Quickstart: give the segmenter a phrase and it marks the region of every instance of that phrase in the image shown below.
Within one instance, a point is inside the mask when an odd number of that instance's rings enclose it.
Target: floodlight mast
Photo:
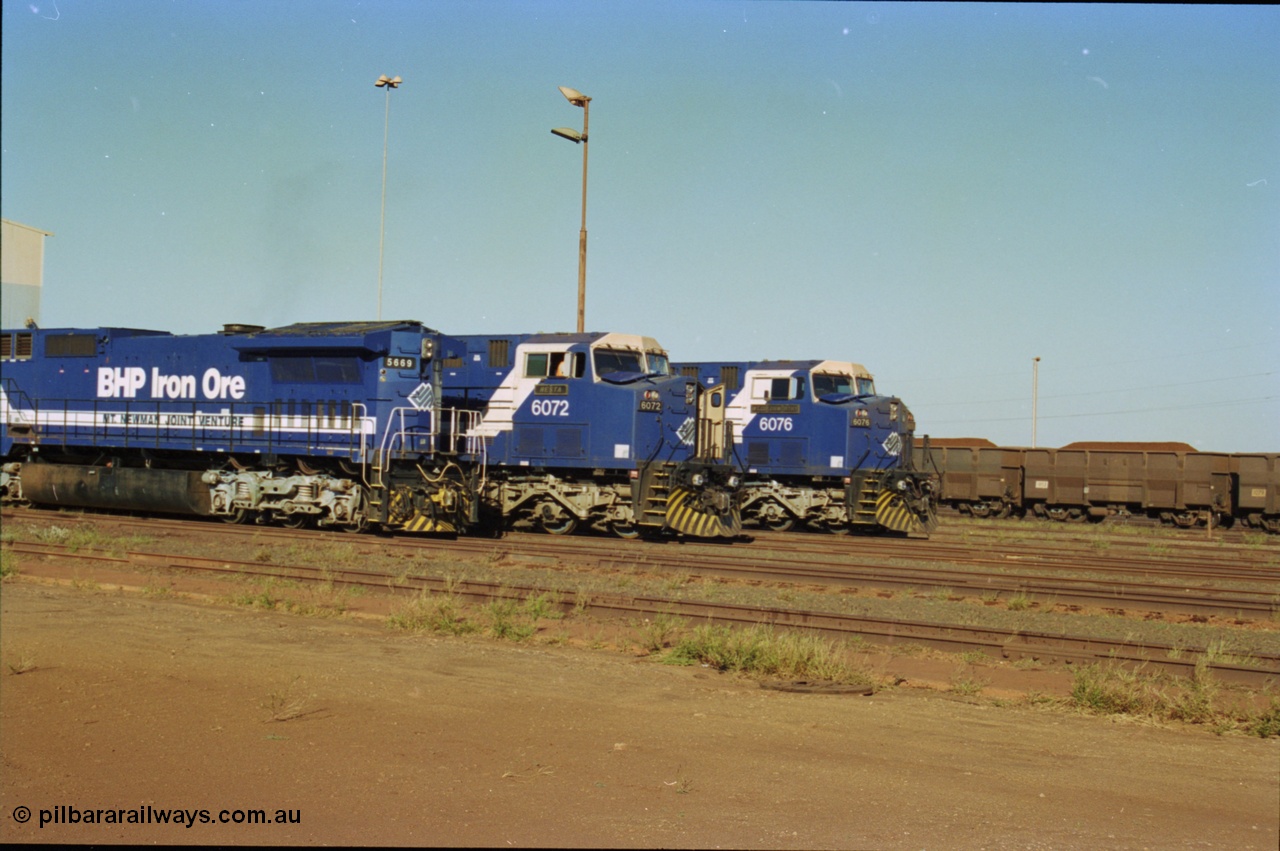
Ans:
[[[382,321],[383,262],[385,223],[387,147],[389,124],[389,96],[392,89],[398,88],[402,81],[401,77],[389,78],[385,75],[381,75],[375,82],[376,87],[386,87],[386,104],[384,120],[384,143],[382,177],[382,192],[379,243],[378,285],[377,306],[377,320]]]
[[[585,333],[586,253],[587,237],[586,220],[589,108],[591,98],[572,88],[560,86],[559,90],[570,103],[584,109],[584,124],[581,133],[569,128],[555,128],[551,130],[552,134],[583,145],[582,212],[579,245],[577,328],[578,333]]]
[[[1031,447],[1036,449],[1037,443],[1038,372],[1038,367],[1041,359],[1038,355],[1033,358],[1033,378],[1032,421],[1032,434]]]

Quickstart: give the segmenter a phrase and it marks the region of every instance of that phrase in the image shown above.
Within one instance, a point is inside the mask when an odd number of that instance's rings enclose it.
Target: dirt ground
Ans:
[[[927,690],[893,689],[870,696],[795,694],[773,691],[705,669],[664,666],[620,654],[391,633],[376,620],[322,619],[20,581],[5,584],[0,599],[0,745],[3,755],[0,839],[6,842],[824,848],[1194,848],[1274,849],[1280,841],[1280,742],[962,702]],[[295,822],[275,824],[220,823],[224,809],[229,820],[254,809]],[[194,825],[157,823],[157,810],[195,810]]]

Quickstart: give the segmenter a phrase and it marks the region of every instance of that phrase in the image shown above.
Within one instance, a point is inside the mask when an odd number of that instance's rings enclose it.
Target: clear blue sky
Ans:
[[[2,215],[47,231],[44,326],[126,325],[195,334],[232,322],[265,324],[375,317],[385,95],[372,84],[381,73],[405,78],[391,95],[383,317],[416,319],[450,333],[573,330],[575,320],[582,149],[548,132],[583,120],[555,87],[567,85],[591,95],[587,328],[652,334],[678,359],[827,358],[860,361],[915,411],[921,433],[1031,442],[1032,357],[1039,356],[1038,443],[1084,440],[1181,440],[1210,451],[1280,451],[1280,11],[1268,6],[1087,5],[746,2],[212,2],[3,0]]]

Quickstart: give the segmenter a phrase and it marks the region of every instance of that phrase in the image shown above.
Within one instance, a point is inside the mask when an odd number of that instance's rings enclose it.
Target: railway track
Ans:
[[[1280,569],[1259,563],[1236,568],[1227,563],[1205,564],[1198,557],[1138,556],[1102,556],[1055,547],[984,548],[981,555],[973,556],[973,546],[909,539],[854,539],[793,534],[767,534],[744,546],[682,544],[621,546],[607,538],[511,534],[502,539],[437,539],[409,536],[374,538],[331,533],[370,551],[432,552],[445,557],[503,558],[532,565],[564,566],[569,563],[607,570],[644,570],[784,585],[821,585],[842,588],[865,588],[978,597],[990,602],[1020,598],[1048,606],[1091,607],[1110,612],[1176,613],[1268,621],[1280,613]],[[223,534],[287,540],[314,540],[317,532],[265,527],[213,526]],[[188,529],[194,521],[112,517],[112,526],[156,532],[159,528]],[[91,515],[50,515],[46,512],[24,512],[20,515],[44,523],[48,517],[95,517]],[[1240,587],[1214,586],[1223,580]]]
[[[939,526],[930,536],[966,533],[976,530],[988,530],[994,534],[1033,534],[1052,537],[1067,537],[1096,534],[1124,534],[1145,535],[1147,540],[1157,539],[1195,541],[1213,540],[1229,543],[1246,543],[1264,538],[1270,546],[1280,545],[1280,539],[1260,529],[1244,527],[1240,525],[1188,528],[1171,525],[1149,517],[1132,516],[1125,518],[1109,517],[1099,522],[1062,522],[1039,518],[1010,518],[1002,519],[975,517],[945,506],[938,509]]]
[[[858,636],[867,641],[887,645],[915,644],[956,652],[978,651],[995,658],[1074,662],[1109,660],[1183,676],[1193,675],[1198,664],[1206,666],[1222,681],[1257,686],[1280,681],[1280,654],[1252,652],[1245,658],[1215,659],[1210,647],[1188,648],[1159,642],[1123,640],[1081,634],[1055,633],[786,608],[751,606],[648,595],[592,594],[589,600],[561,601],[557,605],[563,610],[577,607],[600,617],[651,618],[662,616],[733,625],[762,624],[805,629],[840,638]],[[118,553],[47,543],[8,541],[4,547],[17,554],[122,567],[139,566],[201,575],[267,577],[362,588],[383,593],[453,593],[464,599],[479,602],[564,593],[548,587],[477,581],[454,582],[445,578],[385,571],[296,564],[282,565],[136,550]],[[362,549],[443,549],[454,555],[466,554],[560,563],[575,559],[609,567],[620,547],[609,541],[604,557],[591,539],[558,539],[545,536],[511,536],[513,540],[433,541],[334,535]],[[706,551],[738,552],[740,548],[642,547],[636,557],[648,568],[659,569],[654,551],[696,549],[696,568],[685,562],[682,569],[694,572],[713,570]],[[231,535],[252,534],[263,540],[305,537],[314,540],[317,533],[265,528],[213,527]],[[181,532],[191,521],[140,521],[149,532]],[[785,581],[788,565],[767,565],[760,568],[769,581]],[[797,581],[814,582],[812,566],[800,568]],[[130,526],[129,518],[112,518],[112,526]],[[52,515],[60,521],[78,515]],[[565,546],[585,542],[587,547]]]
[[[1190,649],[1154,642],[1137,643],[1096,637],[874,617],[782,608],[769,608],[659,597],[592,594],[589,599],[551,602],[565,613],[575,608],[600,617],[679,617],[699,622],[742,626],[763,624],[778,627],[802,629],[837,638],[858,638],[881,645],[915,644],[953,652],[979,651],[994,658],[1080,663],[1110,661],[1190,677],[1200,664],[1222,681],[1257,687],[1280,681],[1280,655],[1252,654],[1248,659],[1231,662],[1210,658],[1208,648]],[[376,571],[306,565],[265,565],[254,562],[143,552],[111,553],[52,544],[8,543],[15,553],[124,567],[140,565],[171,570],[227,576],[249,576],[354,587],[390,594],[448,593],[472,602],[519,601],[543,595],[559,596],[555,589]]]

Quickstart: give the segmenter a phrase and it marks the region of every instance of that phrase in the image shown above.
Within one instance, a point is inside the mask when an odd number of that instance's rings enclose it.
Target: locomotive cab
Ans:
[[[445,379],[449,403],[463,405],[483,415],[470,437],[483,443],[489,463],[488,492],[516,528],[530,527],[565,535],[584,525],[628,537],[661,529],[701,536],[734,536],[740,528],[732,491],[734,474],[724,458],[724,415],[719,416],[721,435],[716,438],[713,399],[693,383],[671,376],[668,356],[655,339],[626,333],[460,336],[457,355],[446,360]]]

